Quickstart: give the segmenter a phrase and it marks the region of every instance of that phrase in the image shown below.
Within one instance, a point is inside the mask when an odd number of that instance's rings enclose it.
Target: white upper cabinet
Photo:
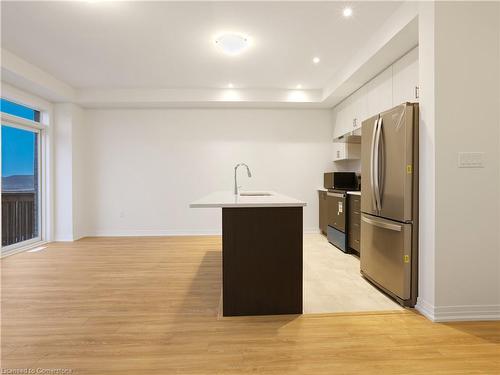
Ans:
[[[395,106],[405,102],[418,102],[419,69],[418,58],[418,46],[393,64],[393,106]]]
[[[402,103],[407,102],[418,102],[418,72],[419,68],[418,57],[418,47],[416,47],[340,103],[332,109],[333,131],[334,138],[340,137],[354,130],[361,128],[362,122],[367,119]],[[352,152],[350,154],[343,149],[343,146],[338,145],[334,147],[334,160],[342,160],[351,158]]]
[[[360,159],[361,155],[361,144],[333,142],[333,161],[349,160]]]
[[[363,86],[355,92],[352,96],[352,108],[353,106],[351,126],[352,125],[351,130],[361,129],[361,124],[367,117],[367,94],[366,96],[367,87]]]
[[[334,110],[334,114],[333,118],[334,124],[334,138],[337,138],[341,136],[350,131],[349,124],[349,118],[351,117],[351,113],[352,109],[350,103],[350,96],[336,106]]]
[[[366,89],[364,86],[336,106],[333,111],[334,134],[334,138],[337,138],[347,133],[360,128],[362,122],[366,116],[366,97],[365,93]]]
[[[367,112],[365,118],[368,118],[384,111],[391,109],[393,106],[393,99],[392,66],[391,66],[385,70],[366,84]]]

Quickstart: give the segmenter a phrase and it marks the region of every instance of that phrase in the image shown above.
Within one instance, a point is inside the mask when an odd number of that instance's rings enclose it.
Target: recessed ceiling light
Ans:
[[[352,16],[353,12],[352,8],[348,7],[347,7],[343,9],[343,16],[347,18]]]
[[[296,89],[301,89],[302,87],[302,85],[301,84],[297,84],[296,87]]]
[[[226,86],[229,88],[233,88],[235,86],[231,83],[230,83]]]
[[[243,35],[235,33],[226,33],[219,35],[215,38],[215,44],[225,53],[229,55],[236,55],[242,52],[249,47],[249,38]]]
[[[320,62],[320,58],[318,57],[314,57],[313,60],[312,60],[314,64],[318,64]]]

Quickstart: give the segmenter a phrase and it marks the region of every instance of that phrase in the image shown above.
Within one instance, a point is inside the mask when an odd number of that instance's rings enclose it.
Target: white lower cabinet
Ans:
[[[347,143],[333,142],[333,161],[349,160],[360,159],[361,153],[361,144],[351,143]]]

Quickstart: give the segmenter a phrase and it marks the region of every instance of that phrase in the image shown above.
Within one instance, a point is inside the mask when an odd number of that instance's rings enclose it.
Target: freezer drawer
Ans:
[[[348,253],[347,242],[347,237],[345,233],[338,230],[330,226],[328,226],[327,231],[327,237],[329,242],[336,247],[344,252]]]
[[[412,250],[412,224],[405,224],[365,214],[362,214],[361,221],[361,256],[360,260],[362,273],[384,289],[403,300],[408,300],[411,296],[411,284],[412,280],[411,276]]]

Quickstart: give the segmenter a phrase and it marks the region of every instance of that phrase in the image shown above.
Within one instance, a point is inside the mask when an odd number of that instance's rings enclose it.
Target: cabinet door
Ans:
[[[418,61],[418,47],[417,47],[404,56],[393,65],[393,106],[396,106],[405,102],[418,102],[418,82],[419,78],[418,73],[419,66]]]
[[[347,143],[333,142],[333,161],[345,160],[350,159],[348,160],[360,159],[361,155],[361,145],[359,144]]]
[[[348,195],[349,207],[349,224],[348,241],[349,247],[355,250],[359,253],[360,249],[360,228],[361,224],[360,205],[360,196],[354,195]]]
[[[352,113],[351,111],[352,118],[351,120],[352,130],[360,129],[362,121],[364,121],[367,114],[367,90],[366,85],[356,91],[352,96]]]
[[[344,160],[346,157],[346,145],[345,143],[335,142],[333,144],[333,161]]]
[[[337,105],[334,109],[334,138],[337,138],[341,136],[350,131],[349,126],[349,119],[350,115],[349,113],[350,109],[349,106],[349,102],[347,99]]]
[[[392,78],[392,65],[370,81],[367,85],[367,112],[365,117],[368,118],[382,112],[390,109],[393,107]]]
[[[327,208],[326,191],[319,191],[319,223],[320,231],[324,234],[326,235],[327,231],[327,221],[328,223]]]

